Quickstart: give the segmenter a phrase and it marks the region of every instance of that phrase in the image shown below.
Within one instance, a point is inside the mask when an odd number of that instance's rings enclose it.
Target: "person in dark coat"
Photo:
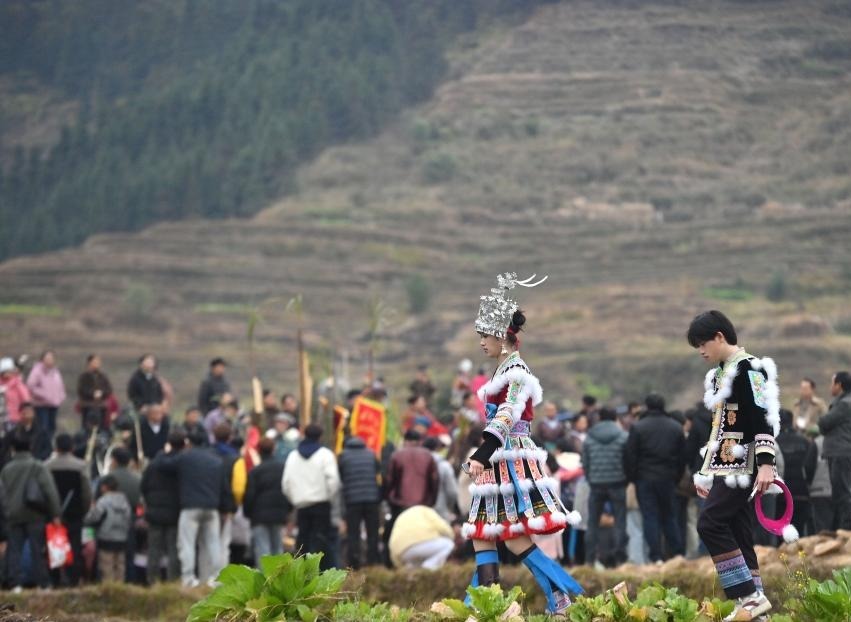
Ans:
[[[210,362],[208,375],[201,383],[199,387],[197,404],[203,416],[220,405],[221,397],[230,392],[230,386],[229,382],[225,376],[226,362],[221,358],[215,358]]]
[[[818,421],[819,430],[824,435],[823,456],[827,459],[830,477],[836,528],[851,529],[851,373],[843,370],[833,375],[831,390],[834,399],[827,414],[823,415]]]
[[[86,360],[86,370],[78,377],[77,390],[78,406],[84,427],[97,425],[103,429],[108,429],[110,424],[108,403],[113,397],[113,389],[108,377],[101,369],[101,358],[96,354],[89,354]]]
[[[796,429],[793,423],[793,413],[786,409],[780,409],[780,431],[775,440],[783,455],[784,465],[783,478],[793,496],[793,512],[792,523],[800,534],[804,535],[806,527],[811,521],[811,512],[809,487],[814,478],[817,464],[817,450],[814,444]],[[779,495],[777,501],[776,515],[782,515],[785,510],[785,496]]]
[[[139,435],[141,439],[141,456],[146,460],[151,460],[164,449],[169,436],[170,428],[170,420],[160,403],[145,405],[142,410],[142,416],[139,423]],[[129,449],[134,459],[138,459],[140,454],[135,431],[131,438]]]
[[[691,421],[691,426],[686,440],[685,449],[685,455],[686,465],[692,474],[700,472],[704,459],[701,450],[709,441],[712,425],[712,415],[702,402],[697,404],[694,408],[686,412],[686,418]]]
[[[222,518],[220,510],[225,505],[234,505],[230,482],[221,458],[211,450],[203,447],[203,439],[197,435],[190,437],[190,448],[163,457],[161,464],[164,472],[176,475],[179,488],[180,514],[178,521],[178,549],[183,586],[196,587],[201,580],[211,583],[218,575],[221,565],[220,533]],[[196,560],[200,561],[198,568],[200,576],[196,575]]]
[[[250,521],[255,564],[259,565],[262,556],[281,554],[283,550],[281,532],[287,520],[291,507],[282,490],[284,462],[275,456],[275,440],[264,437],[258,444],[258,451],[262,462],[248,473],[246,489],[243,501],[243,514]]]
[[[139,360],[139,366],[129,380],[127,388],[127,395],[137,412],[145,406],[152,404],[161,404],[164,400],[164,392],[160,381],[156,374],[156,358],[151,354],[145,354]]]
[[[626,477],[623,466],[623,456],[628,434],[617,424],[617,414],[612,409],[604,408],[599,411],[599,422],[590,429],[583,445],[582,463],[586,478],[590,488],[587,531],[585,540],[586,546],[586,563],[593,564],[597,559],[597,538],[600,518],[603,512],[604,505],[607,501],[611,504],[614,517],[615,547],[612,562],[616,565],[625,562],[627,540]]]
[[[343,451],[339,458],[339,469],[346,512],[349,563],[352,568],[357,569],[361,567],[361,523],[365,527],[367,539],[366,565],[374,565],[379,563],[378,535],[379,527],[379,507],[381,499],[379,482],[381,470],[380,464],[374,453],[368,449],[362,438],[354,436],[346,440]]]
[[[178,429],[171,432],[168,438],[168,454],[162,452],[156,456],[144,471],[141,483],[141,492],[144,498],[145,520],[148,526],[147,579],[149,586],[162,579],[161,562],[164,554],[167,558],[166,579],[171,582],[180,578],[180,566],[177,543],[177,529],[180,512],[180,493],[178,480],[164,469],[162,464],[166,455],[178,453],[184,449],[186,439],[183,431]]]
[[[664,398],[657,394],[649,394],[645,401],[647,411],[630,429],[624,456],[624,465],[627,478],[636,484],[636,492],[642,516],[645,539],[648,545],[650,562],[663,560],[660,532],[663,532],[671,555],[680,555],[684,553],[683,539],[676,520],[676,487],[682,475],[685,461],[685,439],[682,425],[666,415]]]
[[[23,402],[20,406],[20,419],[15,428],[30,439],[30,451],[33,457],[38,460],[43,461],[48,459],[52,452],[52,445],[49,431],[43,425],[41,421],[36,418],[36,413],[34,405],[30,402]]]
[[[54,585],[64,584],[70,586],[76,586],[80,581],[83,569],[82,548],[82,538],[83,520],[92,502],[92,491],[88,474],[89,468],[86,462],[72,455],[73,441],[71,436],[63,433],[56,436],[55,441],[56,455],[45,463],[55,482],[62,508],[61,518],[67,529],[73,556],[73,562],[70,568],[52,571]]]

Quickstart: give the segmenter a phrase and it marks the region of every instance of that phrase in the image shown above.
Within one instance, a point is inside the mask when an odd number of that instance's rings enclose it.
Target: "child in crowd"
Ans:
[[[97,559],[101,580],[120,582],[124,580],[125,572],[125,551],[132,518],[131,508],[124,494],[118,491],[118,481],[112,475],[107,475],[100,480],[99,488],[100,496],[95,504],[89,511],[84,520],[85,524],[96,527]]]

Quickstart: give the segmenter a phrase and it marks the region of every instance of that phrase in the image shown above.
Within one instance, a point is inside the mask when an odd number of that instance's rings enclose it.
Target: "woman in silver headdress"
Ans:
[[[545,475],[546,450],[537,448],[529,435],[535,407],[543,399],[540,383],[521,358],[519,333],[525,324],[525,315],[507,293],[516,286],[533,287],[543,282],[532,283],[533,277],[519,282],[514,273],[498,276],[498,286],[482,297],[475,327],[481,338],[481,346],[486,356],[497,359],[498,365],[491,380],[480,389],[479,396],[486,403],[487,421],[482,444],[463,467],[475,481],[470,488],[472,501],[467,522],[462,526],[462,535],[473,540],[477,567],[472,586],[493,584],[499,582],[499,563],[496,541],[505,541],[508,549],[518,556],[530,570],[547,597],[549,613],[563,613],[570,604],[570,594],[582,593],[582,587],[556,562],[547,557],[530,539],[530,535],[554,533],[580,521],[579,513],[566,511],[560,501],[558,481]]]

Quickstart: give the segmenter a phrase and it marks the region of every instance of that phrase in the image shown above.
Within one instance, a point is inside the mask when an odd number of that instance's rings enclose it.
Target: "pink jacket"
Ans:
[[[27,386],[31,392],[34,405],[39,406],[59,407],[66,397],[66,393],[64,383],[60,372],[56,367],[48,368],[39,360],[33,367],[27,380]]]
[[[0,380],[0,386],[4,388],[7,414],[7,423],[16,424],[20,421],[20,406],[22,402],[30,401],[31,397],[29,391],[19,375],[15,374],[4,380]]]

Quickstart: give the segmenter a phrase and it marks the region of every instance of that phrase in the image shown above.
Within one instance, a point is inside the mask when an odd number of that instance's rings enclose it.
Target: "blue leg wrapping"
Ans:
[[[477,567],[486,564],[498,564],[499,562],[498,552],[494,550],[477,551],[475,556]],[[476,570],[471,580],[470,587],[479,587],[479,575],[478,570]],[[471,600],[469,594],[464,597],[464,602],[467,606],[471,606]]]
[[[537,546],[532,551],[524,557],[523,562],[531,572],[547,598],[548,611],[553,612],[557,611],[556,595],[553,591],[558,591],[568,594],[582,594],[584,591],[580,584],[556,562],[545,555]]]

